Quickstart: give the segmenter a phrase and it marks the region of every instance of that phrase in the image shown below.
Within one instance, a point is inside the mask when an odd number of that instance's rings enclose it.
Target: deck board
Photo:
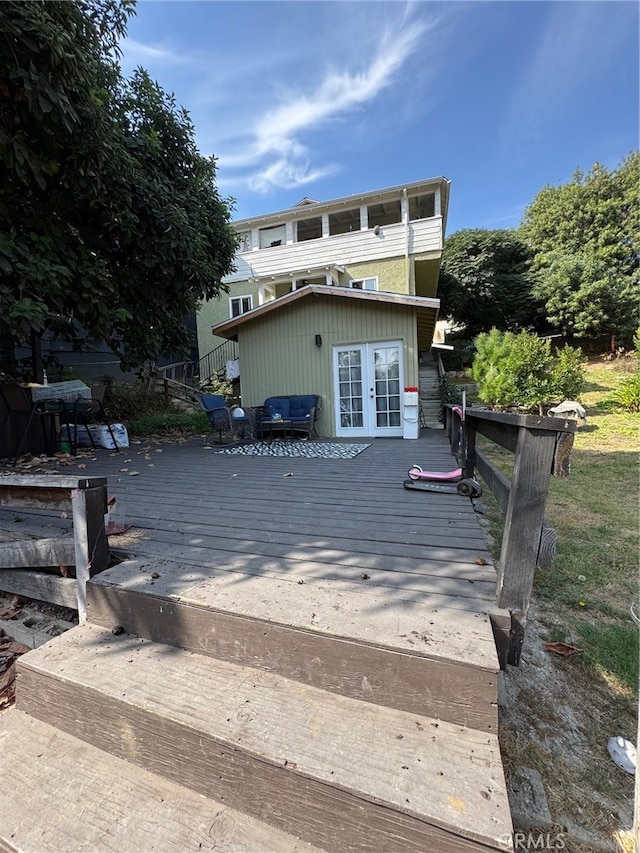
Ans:
[[[22,767],[23,773],[11,773],[11,782],[0,785],[0,849],[57,853],[68,851],[75,853],[121,853],[125,851],[184,853],[188,851],[215,851],[221,853],[320,853],[319,849],[233,809],[229,805],[214,801],[125,761],[13,708],[3,717],[0,735],[0,763],[3,768]]]
[[[495,572],[481,526],[470,499],[454,495],[407,492],[401,485],[409,467],[417,461],[424,469],[447,470],[455,465],[442,430],[427,430],[418,441],[376,440],[354,459],[329,460],[298,457],[257,457],[228,455],[205,449],[200,438],[177,443],[140,442],[117,456],[100,452],[95,459],[83,459],[85,476],[107,476],[109,493],[115,495],[131,529],[127,535],[109,537],[110,548],[150,561],[169,560],[215,576],[224,571],[237,585],[242,578],[272,579],[274,584],[332,585],[338,595],[365,595],[391,605],[396,600],[425,608],[425,614],[438,607],[487,614],[495,610]],[[30,530],[63,527],[59,515],[29,509],[20,513]],[[18,529],[8,514],[0,529]],[[194,584],[185,578],[183,593]],[[177,580],[172,594],[181,595]]]

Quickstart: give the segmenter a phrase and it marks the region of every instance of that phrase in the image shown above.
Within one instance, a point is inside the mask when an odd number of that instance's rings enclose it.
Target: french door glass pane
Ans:
[[[340,407],[340,423],[342,428],[362,428],[364,424],[363,415],[362,382],[362,362],[360,349],[339,351],[338,355]]]
[[[399,351],[396,345],[388,347],[378,347],[374,352],[375,396],[376,424],[380,428],[401,426],[399,386]]]

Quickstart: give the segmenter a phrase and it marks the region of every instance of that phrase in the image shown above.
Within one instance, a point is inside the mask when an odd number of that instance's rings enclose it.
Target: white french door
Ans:
[[[397,341],[339,346],[334,347],[333,357],[336,421],[336,435],[340,437],[402,437],[401,389],[403,380],[402,343]]]

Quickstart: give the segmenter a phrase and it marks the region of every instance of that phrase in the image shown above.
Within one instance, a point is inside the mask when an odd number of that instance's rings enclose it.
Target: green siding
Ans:
[[[229,297],[253,295],[253,308],[258,307],[258,285],[245,282],[231,286],[229,293],[222,293],[218,298],[201,303],[197,316],[197,335],[199,354],[201,358],[226,341],[223,337],[213,336],[211,329],[215,325],[230,319],[229,306]]]
[[[340,344],[400,340],[404,341],[404,385],[418,386],[418,375],[415,310],[411,307],[357,302],[342,298],[310,296],[291,305],[279,307],[263,317],[248,321],[237,328],[240,354],[242,401],[247,406],[260,405],[266,397],[281,394],[318,393],[323,399],[318,431],[321,436],[334,436],[334,398],[332,374],[332,346]],[[321,348],[314,345],[317,333],[323,338]]]

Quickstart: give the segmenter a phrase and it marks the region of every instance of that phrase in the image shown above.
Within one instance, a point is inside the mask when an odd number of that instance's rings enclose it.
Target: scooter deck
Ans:
[[[409,489],[433,492],[437,492],[458,495],[457,484],[419,480],[405,479],[403,483],[405,489]]]
[[[409,489],[450,494],[454,494],[467,497],[479,497],[482,493],[482,488],[478,482],[472,478],[461,479],[456,484],[407,479],[403,481],[404,488]]]

